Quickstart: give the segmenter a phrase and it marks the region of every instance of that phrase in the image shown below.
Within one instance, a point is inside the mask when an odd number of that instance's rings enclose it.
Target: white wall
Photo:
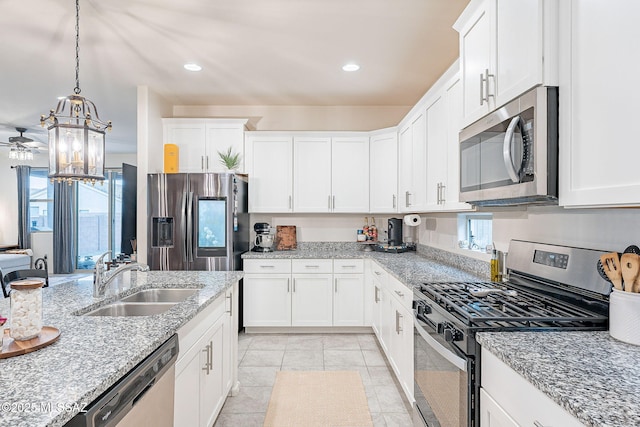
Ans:
[[[248,127],[252,130],[302,131],[369,131],[389,127],[396,126],[411,108],[411,106],[248,106],[206,105],[208,106],[173,106],[173,117],[206,117],[249,118]]]
[[[146,263],[147,231],[147,193],[146,188],[147,174],[149,170],[162,170],[163,152],[156,147],[162,146],[163,136],[162,117],[171,117],[171,105],[163,98],[146,86],[139,86],[137,92],[137,150],[138,154],[137,173],[137,232],[138,261]]]
[[[493,235],[497,250],[507,251],[510,239],[519,239],[614,251],[621,251],[631,244],[640,244],[640,209],[565,209],[558,207],[530,207],[526,208],[501,209],[493,211]],[[455,252],[461,251],[457,248],[457,214],[423,214],[423,223],[420,230],[420,242]]]

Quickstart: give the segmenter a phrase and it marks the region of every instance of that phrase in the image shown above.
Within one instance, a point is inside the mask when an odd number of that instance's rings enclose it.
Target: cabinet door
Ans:
[[[412,193],[409,198],[410,206],[408,210],[413,212],[426,209],[426,197],[427,170],[426,165],[426,118],[423,110],[414,119],[412,123]]]
[[[331,274],[293,274],[291,321],[292,326],[332,326],[333,297],[332,292]]]
[[[233,153],[240,153],[240,166],[235,170],[240,173],[245,173],[244,162],[244,123],[240,122],[220,123],[210,123],[206,125],[206,145],[205,150],[206,156],[206,160],[205,164],[207,172],[228,172],[226,166],[221,163],[218,152],[226,153],[230,146]]]
[[[498,0],[496,6],[496,73],[495,84],[496,106],[501,106],[515,98],[543,81],[543,0]]]
[[[199,394],[201,369],[205,365],[201,365],[201,353],[197,352],[192,354],[188,360],[182,360],[176,364],[175,379],[174,408],[174,427],[184,427],[199,426],[200,408],[200,403],[199,399],[193,397]]]
[[[631,125],[637,121],[637,101],[640,97],[640,87],[637,83],[638,54],[630,54],[624,40],[633,41],[640,39],[640,28],[637,24],[637,18],[640,14],[640,2],[631,0],[611,2],[587,2],[573,1],[560,2],[561,41],[560,60],[560,106],[559,205],[575,207],[598,206],[640,206],[640,176],[637,172],[640,155],[640,145],[634,142],[635,138]],[[604,79],[607,84],[596,84]]]
[[[481,427],[518,427],[518,425],[486,392],[483,388],[480,391],[480,409]]]
[[[460,187],[460,148],[459,133],[462,128],[462,83],[459,75],[457,75],[446,84],[444,98],[446,110],[446,145],[447,149],[446,156],[446,165],[447,169],[446,182],[441,190],[441,197],[443,201],[444,209],[451,211],[470,210],[474,208],[469,204],[459,201]]]
[[[350,137],[348,138],[332,138],[331,151],[332,212],[351,213],[369,213],[369,137]]]
[[[402,128],[399,135],[399,182],[398,207],[400,212],[405,212],[410,211],[410,195],[412,191],[413,156],[413,131],[410,123]]]
[[[295,212],[330,212],[332,207],[331,188],[331,139],[322,137],[315,138],[309,137],[295,137],[294,142],[294,191],[293,204]]]
[[[179,149],[179,172],[205,172],[205,149],[206,133],[204,121],[190,121],[183,123],[165,123],[164,128],[164,142],[177,145]]]
[[[492,59],[493,50],[494,16],[495,0],[484,0],[468,18],[460,30],[460,48],[461,68],[463,83],[463,102],[464,122],[465,126],[485,115],[495,107],[495,99],[491,96],[487,101],[487,88],[490,94],[494,94],[495,79],[490,76],[488,84],[482,80],[488,74],[493,75],[494,70]]]
[[[246,167],[249,176],[249,212],[260,212],[275,213],[292,211],[292,193],[293,163],[292,138],[287,136],[278,137],[274,136],[247,136],[245,153]]]
[[[441,210],[443,205],[442,196],[442,187],[447,185],[447,138],[446,107],[444,98],[441,93],[430,102],[426,109],[426,130],[427,158],[426,169],[427,173],[426,204],[427,210]]]
[[[243,295],[243,320],[244,326],[291,326],[291,276],[282,274],[268,274],[260,275],[248,274],[244,276]]]
[[[334,326],[364,326],[364,276],[361,274],[334,274],[333,323]]]
[[[225,348],[224,345],[224,323],[222,318],[209,330],[205,344],[200,354],[200,363],[202,367],[200,382],[199,398],[200,400],[200,427],[206,427],[212,426],[220,409],[224,401],[223,388],[223,356]]]
[[[382,341],[381,334],[381,313],[382,309],[381,298],[382,290],[380,285],[374,279],[373,284],[373,299],[372,322],[372,327],[376,336]]]
[[[398,135],[396,131],[388,133],[372,136],[370,140],[370,211],[373,213],[392,213],[397,212],[398,178]]]

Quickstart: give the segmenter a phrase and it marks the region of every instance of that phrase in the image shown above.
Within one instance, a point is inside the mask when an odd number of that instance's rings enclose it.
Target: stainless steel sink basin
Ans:
[[[200,289],[180,288],[154,288],[142,290],[121,299],[122,302],[158,303],[168,303],[172,302],[175,303],[184,301],[185,299],[198,292]]]
[[[110,316],[114,317],[133,316],[147,316],[159,314],[166,312],[179,302],[157,302],[151,303],[129,302],[117,301],[101,307],[100,307],[85,314],[85,316]]]

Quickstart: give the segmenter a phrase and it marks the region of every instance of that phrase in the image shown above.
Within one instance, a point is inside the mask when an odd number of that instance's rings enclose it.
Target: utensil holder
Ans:
[[[610,335],[616,339],[631,344],[640,346],[640,328],[637,326],[640,325],[640,293],[634,293],[613,289],[610,298],[609,318],[610,330]]]

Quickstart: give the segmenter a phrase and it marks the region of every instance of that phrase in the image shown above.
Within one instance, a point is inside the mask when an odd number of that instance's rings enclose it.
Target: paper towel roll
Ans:
[[[420,216],[415,214],[410,214],[412,215],[405,215],[404,218],[404,222],[406,225],[413,226],[417,226],[421,224],[421,218]]]

